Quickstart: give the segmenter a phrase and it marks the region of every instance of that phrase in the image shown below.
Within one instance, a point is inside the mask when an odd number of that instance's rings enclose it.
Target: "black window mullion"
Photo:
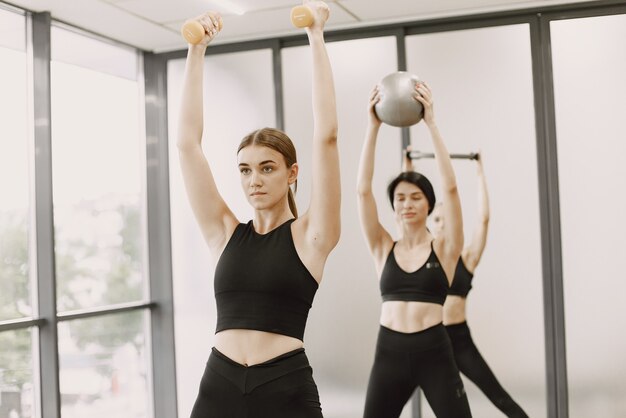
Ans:
[[[145,101],[147,192],[148,269],[149,273],[150,300],[155,306],[151,311],[152,370],[153,410],[155,418],[177,418],[177,408],[175,355],[171,239],[167,119],[167,60],[152,53],[144,53]]]
[[[39,328],[38,346],[39,386],[41,413],[42,418],[60,418],[60,396],[56,302],[56,293],[53,214],[51,128],[51,74],[50,70],[51,50],[51,16],[49,12],[33,13],[30,19],[31,39],[29,45],[31,73],[34,128],[33,135],[34,147],[35,233],[37,285],[37,308],[38,316],[45,321]]]
[[[539,14],[531,24],[531,51],[533,62],[533,74],[538,170],[539,204],[541,231],[545,334],[547,405],[548,416],[552,418],[568,418],[568,398],[563,284],[561,242],[560,212],[554,95],[551,49],[550,23]]]

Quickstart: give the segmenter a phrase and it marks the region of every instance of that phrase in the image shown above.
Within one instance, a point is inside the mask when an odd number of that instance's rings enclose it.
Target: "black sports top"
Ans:
[[[217,332],[228,329],[248,329],[264,331],[293,337],[303,340],[306,322],[318,284],[300,259],[296,251],[291,232],[292,219],[264,235],[256,233],[252,221],[238,225],[226,246],[216,266],[214,285],[217,309]]]
[[[473,277],[473,273],[469,272],[462,259],[463,258],[459,258],[456,268],[454,276],[453,281],[449,289],[448,294],[453,295],[464,297],[468,297],[467,296],[472,286],[471,282]]]
[[[388,256],[381,275],[380,286],[383,301],[411,301],[428,302],[443,305],[449,288],[448,280],[433,249],[431,240],[431,252],[425,264],[415,271],[411,273],[402,270],[398,265],[394,254],[395,242]]]

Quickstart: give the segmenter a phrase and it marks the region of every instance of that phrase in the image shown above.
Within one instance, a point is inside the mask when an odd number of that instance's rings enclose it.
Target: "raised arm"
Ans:
[[[329,15],[329,9],[325,2],[319,1],[306,1],[302,2],[313,11],[314,21],[313,25],[306,29],[312,53],[312,94],[313,116],[314,121],[312,163],[312,189],[311,200],[309,209],[302,219],[305,223],[307,242],[323,254],[328,254],[337,244],[340,234],[340,177],[337,135],[338,130],[335,92],[332,72],[324,40],[324,25]]]
[[[425,83],[419,83],[416,87],[417,93],[415,97],[424,107],[424,121],[428,127],[432,139],[435,157],[441,180],[441,186],[444,218],[446,223],[442,236],[436,239],[435,243],[439,258],[449,279],[453,279],[453,273],[457,263],[463,247],[463,228],[462,215],[456,180],[449,153],[435,122],[432,96],[431,91]]]
[[[473,272],[479,263],[486,244],[490,215],[489,204],[489,199],[483,165],[483,156],[479,152],[477,162],[478,192],[478,221],[470,243],[463,251],[463,260],[467,268]]]
[[[181,102],[177,143],[181,168],[184,182],[189,200],[196,219],[213,256],[218,256],[237,224],[237,220],[225,203],[218,191],[210,167],[202,149],[203,121],[203,68],[205,51],[209,43],[217,33],[219,14],[209,12],[196,18],[204,27],[206,33],[204,38],[198,45],[189,45],[184,76]]]
[[[361,226],[371,253],[375,260],[377,268],[381,266],[383,260],[392,244],[392,239],[389,234],[380,223],[376,203],[372,189],[372,182],[374,170],[376,141],[381,124],[381,122],[376,115],[374,109],[375,104],[379,101],[379,94],[378,87],[375,87],[370,96],[369,105],[369,120],[359,164],[357,182],[358,206]]]

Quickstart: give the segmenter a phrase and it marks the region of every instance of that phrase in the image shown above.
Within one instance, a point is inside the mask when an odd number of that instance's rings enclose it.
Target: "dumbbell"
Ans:
[[[310,8],[304,5],[300,5],[292,8],[291,13],[291,21],[294,26],[299,28],[303,28],[311,26],[313,24],[314,20],[313,14]]]
[[[199,43],[203,39],[206,34],[206,32],[204,28],[200,22],[196,20],[189,20],[184,23],[181,29],[181,33],[182,35],[188,43],[194,45]],[[221,30],[223,26],[221,15],[217,14],[214,16],[217,18],[218,26],[218,31],[222,31]]]

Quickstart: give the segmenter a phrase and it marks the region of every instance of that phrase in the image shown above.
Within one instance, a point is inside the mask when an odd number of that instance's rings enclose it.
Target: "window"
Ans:
[[[52,27],[51,87],[52,91],[52,137],[55,243],[57,290],[57,309],[61,311],[89,308],[140,300],[144,299],[143,246],[142,238],[143,224],[142,203],[143,199],[141,141],[140,88],[138,81],[97,70],[99,62],[122,61],[119,67],[137,67],[137,53],[111,54],[111,45],[79,35],[58,27]],[[80,61],[72,61],[72,57],[80,57]]]
[[[146,301],[146,293],[144,184],[143,141],[142,88],[137,76],[139,61],[137,52],[82,35],[64,27],[53,26],[51,32],[51,52],[52,157],[57,305],[60,321],[58,328],[61,404],[63,417],[96,417],[123,416],[144,417],[149,409],[147,374],[146,339],[150,336],[142,311],[115,312],[119,306]]]
[[[0,32],[0,62],[2,62],[2,77],[0,77],[0,114],[2,118],[0,126],[0,188],[2,195],[0,202],[0,283],[0,321],[32,316],[31,290],[29,284],[29,190],[28,141],[27,64],[24,41],[24,16],[0,10],[0,25],[6,25],[22,32],[22,44],[13,39],[4,39],[5,32]]]
[[[2,65],[2,76],[0,80],[0,156],[0,190],[2,194],[0,201],[0,324],[7,326],[0,329],[0,417],[31,417],[35,406],[35,398],[33,388],[33,332],[30,327],[14,329],[13,323],[31,319],[33,312],[31,276],[31,236],[28,151],[28,95],[27,62],[25,50],[25,33],[26,22],[23,14],[0,9],[0,61]]]
[[[619,417],[626,415],[624,374],[626,367],[619,359],[626,348],[626,339],[621,332],[613,333],[613,320],[624,317],[622,295],[626,289],[621,259],[626,247],[625,222],[626,201],[619,192],[626,186],[626,169],[623,164],[626,130],[624,123],[626,84],[623,76],[626,71],[626,53],[620,40],[626,36],[626,15],[551,21],[558,154],[559,160],[558,170],[563,248],[563,278],[566,325],[569,402],[569,416],[573,418],[594,416]],[[590,83],[592,89],[580,89]]]
[[[51,72],[47,75],[45,66],[30,66],[26,45],[27,17],[22,13],[0,8],[0,61],[3,67],[0,82],[0,256],[0,418],[31,418],[57,415],[44,400],[55,397],[45,385],[59,377],[62,417],[152,417],[149,342],[150,338],[146,238],[144,104],[140,55],[135,50],[96,39],[65,27],[53,26],[48,40],[52,51]],[[37,107],[46,97],[32,96],[32,92],[45,95],[49,75],[51,92],[51,158],[45,143],[49,138],[43,129],[34,129],[31,106]],[[50,185],[34,181],[52,175],[54,209],[48,219],[54,219],[55,249],[37,240],[46,229],[46,205],[39,189],[49,189]],[[47,253],[55,258],[55,274],[35,268]],[[56,292],[36,292],[56,279]],[[59,334],[56,342],[49,328],[56,326]],[[59,367],[49,363],[58,351]],[[46,25],[45,20],[32,18],[33,25]],[[42,161],[52,159],[52,174]],[[41,50],[34,52],[35,60],[41,60]]]

